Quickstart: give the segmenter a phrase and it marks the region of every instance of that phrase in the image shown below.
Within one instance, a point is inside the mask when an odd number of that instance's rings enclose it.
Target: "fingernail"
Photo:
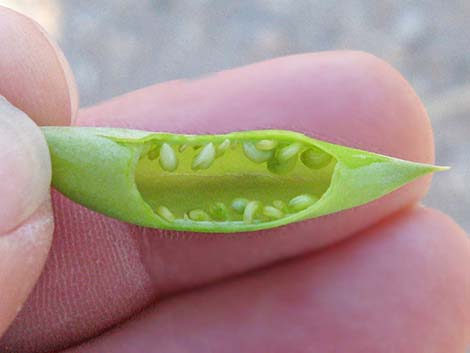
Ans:
[[[51,168],[48,148],[45,140],[40,130],[26,114],[13,106],[4,98],[0,96],[0,235],[14,229],[30,216],[49,196],[49,190],[51,178]]]

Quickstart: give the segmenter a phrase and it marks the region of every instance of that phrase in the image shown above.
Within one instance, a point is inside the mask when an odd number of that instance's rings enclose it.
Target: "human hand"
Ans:
[[[66,352],[372,352],[376,353],[463,352],[470,335],[470,245],[463,231],[440,212],[415,206],[428,189],[429,178],[423,178],[379,200],[348,211],[272,230],[234,235],[202,235],[146,229],[116,221],[90,211],[53,192],[55,229],[53,246],[44,272],[29,300],[0,343],[0,352],[43,352],[69,348]],[[381,61],[366,54],[346,52],[314,54],[283,58],[217,74],[200,80],[172,82],[149,87],[82,111],[76,116],[76,92],[66,64],[41,31],[26,18],[6,10],[0,10],[0,49],[0,74],[0,78],[9,73],[9,80],[0,82],[0,92],[39,123],[126,127],[149,130],[194,133],[218,133],[244,129],[280,128],[301,131],[314,137],[419,162],[433,162],[432,131],[420,101],[400,75]],[[15,223],[4,227],[7,231],[28,220],[41,209],[45,230],[25,226],[37,241],[25,242],[15,235],[0,238],[0,320],[4,329],[36,279],[49,244],[51,215],[45,203],[49,168],[46,162],[40,167],[25,169],[36,177],[10,179],[13,190],[29,190],[25,195],[42,194]],[[4,160],[24,166],[1,148],[0,175],[12,170]],[[19,255],[5,256],[13,253],[1,246],[3,238],[16,242]],[[12,287],[23,288],[20,296],[2,289]],[[23,252],[30,244],[38,255]],[[2,197],[0,210],[10,207]],[[38,130],[29,122],[33,136]],[[13,114],[11,119],[26,119]]]
[[[0,6],[0,196],[0,337],[17,314],[36,282],[44,265],[51,244],[53,229],[53,218],[50,197],[51,165],[47,145],[42,133],[34,122],[42,124],[70,124],[73,108],[69,105],[74,100],[70,95],[74,91],[64,78],[64,66],[58,63],[59,58],[54,48],[38,25]],[[12,106],[2,96],[7,97],[33,119]]]

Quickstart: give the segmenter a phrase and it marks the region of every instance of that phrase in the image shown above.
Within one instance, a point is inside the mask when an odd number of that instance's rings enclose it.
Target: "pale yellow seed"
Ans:
[[[230,146],[230,141],[227,139],[226,138],[223,142],[216,147],[216,157],[219,157],[223,155]]]
[[[194,221],[208,221],[210,220],[210,216],[204,211],[200,209],[194,209],[196,210],[191,210],[188,215],[189,215],[189,218]]]
[[[175,220],[175,216],[173,214],[167,207],[163,206],[159,206],[156,211],[158,215],[167,221],[172,222]]]
[[[193,160],[191,167],[194,170],[206,169],[210,167],[212,164],[215,158],[215,148],[213,143],[211,142],[203,147]]]
[[[277,147],[278,143],[278,141],[272,140],[259,140],[255,145],[257,149],[265,151],[269,151],[272,150]]]
[[[263,215],[267,216],[266,217],[274,219],[278,219],[282,217],[283,215],[282,211],[279,210],[279,209],[272,206],[266,206],[264,207],[263,208]]]
[[[243,198],[237,198],[233,200],[231,206],[237,213],[242,214],[244,213],[245,208],[249,201],[247,199]]]
[[[318,198],[309,194],[304,194],[296,196],[289,201],[289,208],[294,211],[300,211],[305,209],[312,205],[317,201],[318,201]]]
[[[287,146],[280,149],[276,155],[276,157],[280,162],[284,162],[296,156],[300,151],[302,147],[303,146],[299,143],[291,143],[293,144]]]
[[[244,224],[245,223],[250,224],[254,222],[255,217],[261,206],[261,203],[258,201],[249,201],[244,210],[243,217]]]
[[[175,152],[172,147],[168,144],[167,143],[163,143],[160,149],[160,156],[159,163],[162,169],[166,171],[172,172],[176,170],[178,166],[178,160]]]
[[[271,159],[274,155],[273,151],[264,151],[258,150],[254,144],[248,142],[243,144],[243,150],[246,157],[252,161],[256,163],[262,163]]]

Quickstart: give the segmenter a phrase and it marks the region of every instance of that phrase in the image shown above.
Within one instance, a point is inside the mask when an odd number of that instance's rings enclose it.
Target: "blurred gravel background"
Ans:
[[[125,92],[165,80],[201,76],[211,72],[287,54],[336,49],[355,49],[368,51],[386,60],[400,70],[411,83],[425,103],[436,133],[437,159],[439,164],[453,166],[452,171],[437,176],[425,203],[449,213],[470,231],[470,193],[466,183],[470,178],[470,0],[431,1],[383,0],[379,1],[337,0],[234,0],[121,0],[105,1],[83,0],[0,0],[0,4],[14,8],[35,18],[58,40],[72,66],[80,90],[82,106],[89,105]]]

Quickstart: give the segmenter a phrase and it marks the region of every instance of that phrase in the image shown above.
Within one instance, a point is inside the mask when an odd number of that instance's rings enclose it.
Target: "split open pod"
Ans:
[[[91,209],[117,219],[146,227],[203,232],[240,232],[271,228],[340,211],[370,202],[425,174],[447,169],[431,165],[416,163],[320,141],[296,132],[279,130],[244,131],[220,135],[187,135],[107,128],[43,127],[43,131],[49,144],[53,170],[53,186],[71,199]]]

